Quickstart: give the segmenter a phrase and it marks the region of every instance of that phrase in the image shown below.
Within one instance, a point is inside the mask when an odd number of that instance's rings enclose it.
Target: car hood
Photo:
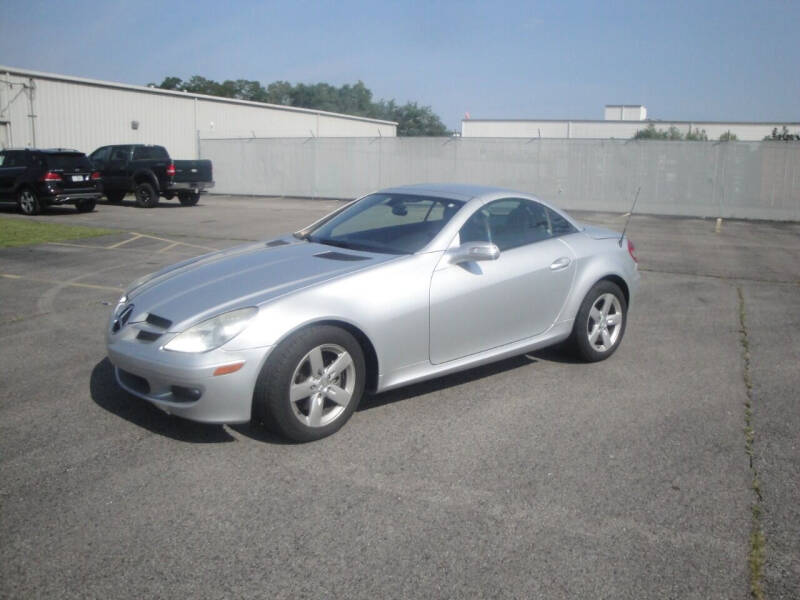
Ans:
[[[280,296],[391,260],[398,259],[397,255],[371,253],[339,248],[287,238],[278,242],[250,244],[198,257],[166,268],[134,283],[127,295],[126,302],[135,305],[129,323],[146,321],[151,315],[151,322],[160,318],[171,322],[169,331],[181,331],[189,325],[224,312],[247,306],[256,306]]]

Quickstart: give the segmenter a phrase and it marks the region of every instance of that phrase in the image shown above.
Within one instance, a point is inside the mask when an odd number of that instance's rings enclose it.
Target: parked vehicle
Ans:
[[[96,149],[89,157],[97,170],[103,175],[106,196],[111,203],[120,203],[128,192],[133,192],[138,206],[148,208],[156,206],[160,196],[170,200],[177,196],[183,206],[192,206],[198,203],[200,193],[214,186],[212,164],[210,160],[172,160],[164,147],[156,145],[129,144],[105,146]]]
[[[86,155],[76,150],[62,149],[23,149],[0,151],[0,201],[16,203],[20,211],[28,215],[36,215],[49,205],[74,204],[78,212],[88,212],[94,210],[96,202],[102,195],[103,188],[100,173],[94,170]]]
[[[349,419],[366,389],[379,392],[566,341],[585,362],[607,359],[620,347],[639,276],[633,244],[617,232],[579,224],[563,212],[525,193],[473,186],[425,184],[387,189],[364,197],[294,234],[209,254],[179,263],[132,283],[113,311],[106,332],[107,350],[121,387],[172,414],[201,422],[234,423],[260,419],[292,440],[308,441],[332,434]]]

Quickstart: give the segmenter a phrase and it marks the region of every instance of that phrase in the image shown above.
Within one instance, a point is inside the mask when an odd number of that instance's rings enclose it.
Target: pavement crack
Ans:
[[[750,542],[748,554],[748,560],[751,596],[757,600],[765,599],[763,587],[765,556],[765,539],[761,520],[763,495],[756,465],[754,448],[755,434],[753,427],[753,390],[751,374],[751,367],[749,337],[746,320],[746,308],[743,293],[741,286],[737,286],[739,321],[739,339],[742,350],[742,370],[746,396],[745,409],[745,448],[748,458],[751,475],[751,487],[754,497],[751,504],[751,521]]]

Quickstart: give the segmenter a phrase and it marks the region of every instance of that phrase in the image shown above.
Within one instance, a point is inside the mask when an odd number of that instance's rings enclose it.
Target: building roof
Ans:
[[[155,87],[142,86],[49,73],[11,67],[0,65],[0,76],[7,74],[33,78],[82,84],[92,86],[154,94],[175,96],[185,98],[195,98],[215,102],[259,107],[285,111],[312,114],[396,126],[397,122],[319,110],[251,101],[179,91],[167,90]]]

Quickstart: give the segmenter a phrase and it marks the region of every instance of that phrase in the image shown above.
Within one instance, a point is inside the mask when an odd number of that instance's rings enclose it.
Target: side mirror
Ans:
[[[459,264],[465,262],[496,260],[500,257],[500,250],[495,244],[487,242],[467,242],[449,251],[450,261],[453,264]]]

